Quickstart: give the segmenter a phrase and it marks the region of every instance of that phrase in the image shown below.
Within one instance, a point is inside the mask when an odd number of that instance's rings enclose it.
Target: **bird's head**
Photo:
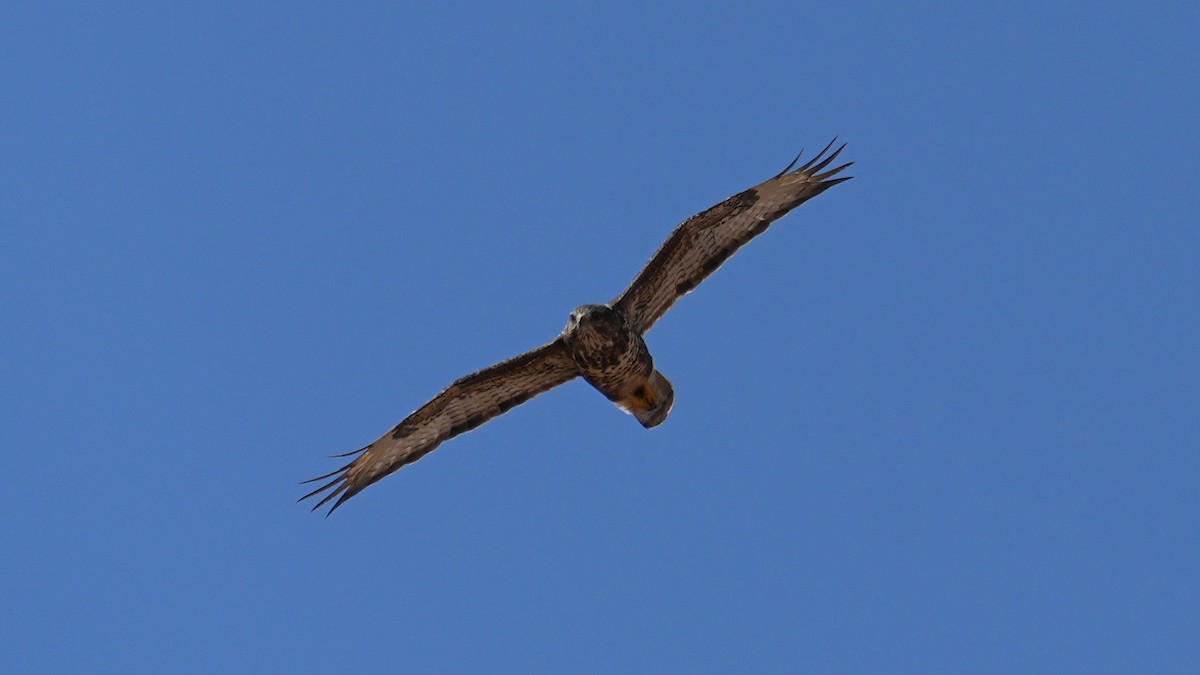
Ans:
[[[565,330],[567,332],[573,332],[584,326],[592,324],[599,320],[611,319],[615,312],[610,306],[599,304],[588,304],[575,308],[570,315]]]

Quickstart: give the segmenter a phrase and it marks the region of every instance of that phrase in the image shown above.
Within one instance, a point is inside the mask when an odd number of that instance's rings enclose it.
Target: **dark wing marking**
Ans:
[[[340,494],[329,513],[366,487],[403,466],[419,459],[434,449],[442,442],[472,429],[541,393],[574,378],[578,373],[562,347],[559,339],[548,344],[457,380],[432,400],[414,412],[381,438],[364,448],[341,456],[359,455],[352,461],[336,471],[304,482],[310,483],[333,477],[330,482],[302,497],[301,501],[333,488],[312,510],[315,510]]]
[[[851,177],[831,178],[853,163],[843,164],[823,173],[818,173],[833,161],[844,148],[844,144],[826,157],[825,153],[833,146],[833,142],[805,165],[793,170],[799,156],[781,173],[759,185],[736,195],[688,219],[676,228],[627,289],[611,304],[627,317],[636,331],[644,333],[681,297],[693,289],[747,242],[767,229],[770,224],[807,200]]]

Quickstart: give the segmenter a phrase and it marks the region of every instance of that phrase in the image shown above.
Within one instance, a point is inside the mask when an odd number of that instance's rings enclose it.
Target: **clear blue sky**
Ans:
[[[1198,10],[1190,3],[739,3],[725,7],[505,2],[403,8],[402,3],[10,3],[0,10],[0,375],[2,660],[5,672],[1195,672],[1200,666],[1200,285]],[[364,491],[327,520],[295,502],[303,480],[338,466],[328,455],[367,444],[455,378],[550,339],[575,305],[614,298],[678,221],[779,171],[801,147],[817,149],[840,134],[857,178],[813,200],[750,244],[651,331],[648,343],[678,392],[671,419],[649,432],[579,381],[536,399]]]

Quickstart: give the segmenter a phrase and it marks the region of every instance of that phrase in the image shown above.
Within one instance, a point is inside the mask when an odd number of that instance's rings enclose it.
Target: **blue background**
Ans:
[[[561,672],[1195,672],[1200,666],[1200,289],[1197,181],[1200,176],[1200,12],[1193,3],[847,3],[630,4],[450,3],[424,9],[393,3],[10,3],[0,10],[0,404],[3,663],[7,672],[454,671]],[[647,341],[678,393],[671,419],[649,433],[579,381],[536,399],[366,490],[327,520],[296,503],[300,481],[338,466],[325,456],[368,443],[457,377],[547,341],[577,304],[614,298],[680,220],[779,171],[801,147],[816,149],[841,134],[856,178],[802,207],[754,241],[653,329]]]

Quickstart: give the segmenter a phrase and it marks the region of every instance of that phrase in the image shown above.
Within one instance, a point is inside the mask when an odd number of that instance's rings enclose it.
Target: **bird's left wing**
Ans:
[[[636,331],[643,334],[666,312],[677,299],[692,290],[749,240],[766,230],[769,225],[799,205],[849,177],[831,178],[851,164],[845,164],[821,173],[839,154],[845,145],[826,156],[831,144],[806,164],[794,170],[790,166],[773,178],[736,195],[688,219],[676,228],[627,289],[611,304],[628,318]]]
[[[338,470],[305,482],[310,483],[333,477],[330,482],[302,497],[301,501],[333,488],[313,507],[313,511],[338,496],[329,513],[366,487],[403,466],[419,459],[437,447],[441,442],[472,429],[541,393],[574,378],[579,373],[563,349],[560,339],[556,339],[548,344],[457,380],[432,400],[414,412],[381,438],[364,448],[342,456],[358,455],[353,461]]]

